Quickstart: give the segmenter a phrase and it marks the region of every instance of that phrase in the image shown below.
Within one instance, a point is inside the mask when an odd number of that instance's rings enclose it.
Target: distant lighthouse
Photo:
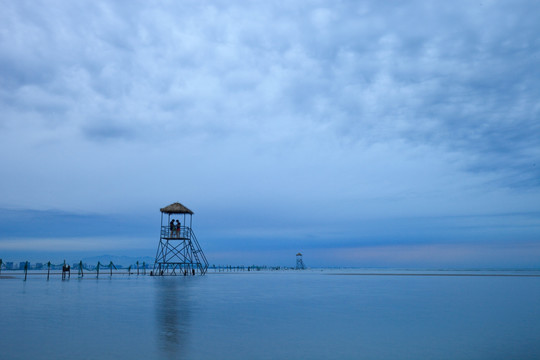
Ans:
[[[296,254],[296,269],[298,270],[302,270],[306,268],[306,267],[304,263],[302,258],[302,254],[300,252]]]

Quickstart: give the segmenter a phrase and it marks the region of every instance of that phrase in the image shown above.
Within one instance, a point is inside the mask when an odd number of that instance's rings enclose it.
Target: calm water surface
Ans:
[[[30,276],[25,283],[20,278],[0,280],[0,359],[61,358],[94,359],[446,359],[540,359],[540,277],[410,276],[332,275],[333,271],[324,271],[210,274],[206,276],[165,278],[118,275],[96,279],[90,275],[78,280],[75,274],[68,282],[57,277]]]

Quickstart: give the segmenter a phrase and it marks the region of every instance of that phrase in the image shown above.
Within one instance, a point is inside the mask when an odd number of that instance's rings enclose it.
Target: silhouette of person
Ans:
[[[170,225],[170,235],[171,237],[174,236],[175,231],[175,227],[174,220],[175,219],[171,220]]]

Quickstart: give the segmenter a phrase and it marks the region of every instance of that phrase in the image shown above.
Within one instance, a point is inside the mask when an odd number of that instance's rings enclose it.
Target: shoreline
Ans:
[[[396,272],[338,272],[334,269],[327,269],[324,272],[322,269],[312,270],[270,270],[254,271],[250,272],[246,271],[230,271],[216,272],[208,271],[205,275],[233,275],[276,274],[294,274],[338,276],[386,276],[409,277],[505,277],[540,278],[540,272],[530,271],[527,273],[516,273],[513,271],[505,272],[503,271],[499,272],[487,273],[481,270],[477,272],[471,271],[462,272],[456,271]],[[0,280],[25,278],[24,272],[18,271],[7,271],[8,273],[3,272],[0,276]],[[57,277],[62,275],[62,272],[41,272],[28,271],[27,276],[35,278],[40,277]],[[126,271],[113,271],[112,276],[131,277],[150,277],[150,274],[138,274],[133,272],[129,273]],[[76,272],[71,274],[72,278],[81,280],[85,278],[90,279],[97,279],[96,272],[92,271],[88,271],[83,276],[79,276]],[[112,278],[108,271],[104,271],[100,275],[105,278]],[[178,274],[176,275],[166,275],[162,277],[179,277],[184,278],[183,275]],[[162,276],[155,276],[154,277],[159,278]]]
[[[325,275],[344,276],[423,276],[446,277],[540,277],[540,274],[475,274],[469,273],[465,274],[455,273],[334,273],[330,274]]]

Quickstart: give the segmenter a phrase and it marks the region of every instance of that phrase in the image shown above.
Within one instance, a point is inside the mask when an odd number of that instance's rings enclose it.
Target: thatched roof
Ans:
[[[169,214],[193,214],[193,212],[189,209],[183,205],[177,202],[160,209],[161,212]]]

